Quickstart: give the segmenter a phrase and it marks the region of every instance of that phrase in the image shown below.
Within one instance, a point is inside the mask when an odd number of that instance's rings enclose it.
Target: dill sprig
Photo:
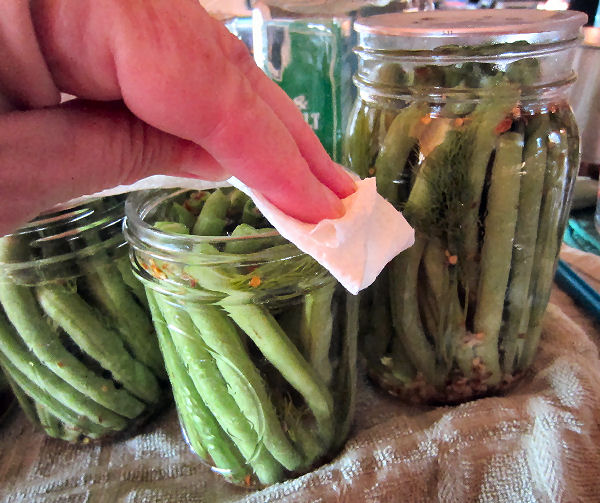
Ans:
[[[426,185],[427,198],[409,197],[404,209],[404,213],[407,219],[414,227],[440,239],[448,244],[448,248],[451,253],[458,253],[462,242],[462,225],[466,208],[466,203],[472,198],[469,180],[469,164],[473,148],[473,133],[471,127],[464,127],[460,129],[448,131],[444,141],[438,145],[419,169],[416,175],[421,181],[414,184],[421,183]]]

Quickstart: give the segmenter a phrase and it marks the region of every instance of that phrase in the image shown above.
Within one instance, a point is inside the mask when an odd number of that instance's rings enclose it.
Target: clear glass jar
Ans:
[[[499,392],[510,386],[532,363],[542,330],[542,319],[548,300],[579,161],[579,136],[565,92],[575,78],[571,66],[584,16],[576,12],[477,10],[375,16],[357,24],[359,66],[355,81],[359,93],[345,139],[345,164],[362,176],[376,176],[378,191],[401,210],[416,231],[416,244],[393,260],[361,299],[361,334],[370,374],[385,390],[412,402],[451,403]]]
[[[185,438],[196,454],[230,482],[248,487],[264,486],[306,472],[332,458],[345,442],[353,416],[358,302],[355,296],[348,296],[326,270],[271,229],[239,233],[228,220],[228,236],[179,234],[155,223],[171,220],[173,206],[189,208],[197,193],[181,190],[132,194],[127,200],[125,234],[133,249],[132,260],[134,272],[145,284]],[[235,197],[228,193],[223,197],[230,220]],[[206,217],[203,209],[196,221]]]
[[[41,216],[15,232],[0,238],[0,364],[6,373],[21,407],[28,417],[50,436],[72,442],[106,439],[132,432],[170,400],[165,370],[149,313],[143,287],[132,275],[122,230],[124,211],[124,196],[94,200],[85,204]]]

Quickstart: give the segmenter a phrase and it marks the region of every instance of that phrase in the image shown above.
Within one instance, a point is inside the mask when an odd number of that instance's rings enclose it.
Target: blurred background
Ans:
[[[526,0],[439,0],[434,3],[440,8],[534,8],[556,10],[570,9],[585,12],[588,16],[588,26],[600,26],[600,15],[598,15],[599,0],[548,0],[544,1]],[[207,10],[222,17],[250,15],[250,4],[253,0],[199,0]],[[352,4],[383,6],[390,4],[406,4],[412,2],[406,1],[400,2],[393,0],[374,0],[370,1],[362,0],[317,0],[279,1],[275,0],[267,3],[274,4],[292,4],[319,5],[332,4],[346,6]]]

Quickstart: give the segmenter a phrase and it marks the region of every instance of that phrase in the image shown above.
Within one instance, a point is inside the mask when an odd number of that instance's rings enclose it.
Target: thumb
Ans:
[[[13,112],[0,116],[0,199],[3,203],[3,211],[0,215],[0,236],[13,230],[52,206],[83,194],[89,194],[121,184],[128,184],[147,176],[165,172],[183,176],[192,171],[208,180],[222,180],[229,176],[208,153],[193,143],[160,131],[139,120],[119,102],[101,104],[77,100],[58,107],[22,112]]]

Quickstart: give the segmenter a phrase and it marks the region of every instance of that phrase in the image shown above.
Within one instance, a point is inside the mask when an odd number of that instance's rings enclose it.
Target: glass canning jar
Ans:
[[[161,407],[170,401],[165,370],[149,313],[143,287],[132,275],[122,230],[124,211],[124,196],[92,200],[81,205],[42,215],[15,232],[0,238],[0,363],[25,414],[49,436],[72,442],[87,442],[131,433]]]
[[[257,217],[248,198],[241,218],[240,191],[226,189],[211,193],[202,208],[196,204],[208,192],[160,191],[133,194],[127,199],[125,234],[132,247],[133,270],[145,285],[185,438],[195,453],[230,482],[249,487],[265,486],[305,472],[332,458],[345,442],[353,416],[356,366],[357,298],[346,293],[325,269],[271,229],[248,230]],[[227,235],[219,236],[223,224]],[[222,210],[215,210],[216,199]]]
[[[416,244],[393,260],[361,299],[361,338],[371,377],[387,390],[412,402],[451,403],[503,391],[532,364],[540,336],[579,161],[579,135],[565,92],[575,78],[571,65],[585,16],[578,12],[476,10],[410,13],[376,16],[357,23],[359,64],[355,80],[359,92],[345,139],[345,164],[363,177],[376,176],[378,191],[401,210],[416,231]]]

